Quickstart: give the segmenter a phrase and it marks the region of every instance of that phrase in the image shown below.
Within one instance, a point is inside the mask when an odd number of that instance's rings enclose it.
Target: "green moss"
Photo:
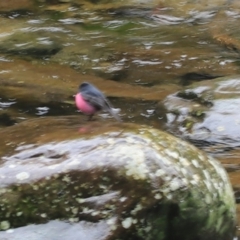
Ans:
[[[203,119],[204,118],[206,114],[205,114],[204,110],[195,110],[197,111],[192,111],[191,114],[191,116],[195,117],[199,119]]]

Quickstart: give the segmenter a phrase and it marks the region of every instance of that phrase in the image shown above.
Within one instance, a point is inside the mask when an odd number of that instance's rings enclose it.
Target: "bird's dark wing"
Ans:
[[[112,104],[101,94],[101,96],[96,96],[92,94],[90,95],[85,92],[82,92],[81,94],[85,101],[86,101],[90,104],[96,108],[96,110],[105,110],[109,112],[117,121],[121,122],[121,120],[117,113],[116,114],[113,110]]]
[[[81,94],[84,100],[88,102],[90,105],[94,107],[98,110],[102,110],[104,107],[104,100],[101,98],[100,98],[97,96],[91,94],[91,95],[86,92],[81,92]]]

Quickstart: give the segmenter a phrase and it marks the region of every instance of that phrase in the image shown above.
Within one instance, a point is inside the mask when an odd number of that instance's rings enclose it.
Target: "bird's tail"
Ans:
[[[110,107],[107,109],[110,114],[119,122],[121,122],[122,121],[117,112],[114,108]]]
[[[105,100],[106,105],[105,110],[106,110],[119,122],[121,122],[122,121],[117,112],[113,107],[111,103],[106,99]]]

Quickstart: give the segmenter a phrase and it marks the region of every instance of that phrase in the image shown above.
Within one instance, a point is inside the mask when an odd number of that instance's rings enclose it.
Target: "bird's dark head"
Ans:
[[[82,91],[89,87],[90,84],[87,82],[83,82],[79,87],[79,91]]]

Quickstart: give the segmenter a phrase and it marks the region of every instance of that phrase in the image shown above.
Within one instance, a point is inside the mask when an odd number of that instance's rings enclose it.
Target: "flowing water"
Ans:
[[[58,3],[54,1],[42,1],[34,4],[30,1],[22,1],[23,6],[19,6],[19,2],[9,1],[10,7],[0,6],[0,19],[1,23],[0,38],[0,127],[6,127],[30,118],[36,118],[44,116],[75,115],[79,114],[73,103],[73,96],[76,92],[80,82],[89,81],[97,84],[106,94],[112,102],[114,106],[121,109],[120,114],[124,121],[135,122],[165,129],[165,113],[160,102],[169,94],[173,93],[187,85],[193,80],[212,79],[219,76],[228,76],[240,73],[239,65],[240,35],[239,29],[240,7],[238,1],[218,1],[208,3],[204,1],[171,1],[167,2],[151,1],[147,3],[139,1],[125,2],[107,2],[69,1]],[[219,157],[227,166],[233,185],[239,186],[238,167],[231,168],[232,164],[240,164],[232,154],[226,162],[224,157]],[[239,150],[236,150],[236,156],[239,156]],[[100,116],[106,117],[104,113]]]

